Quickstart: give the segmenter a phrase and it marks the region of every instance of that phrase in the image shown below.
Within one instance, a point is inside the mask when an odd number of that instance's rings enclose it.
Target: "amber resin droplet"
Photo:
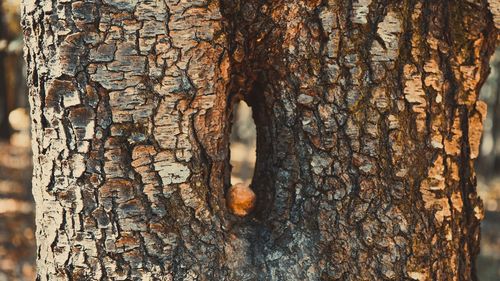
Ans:
[[[252,189],[247,185],[239,183],[230,187],[226,197],[228,207],[231,212],[235,215],[242,217],[248,215],[253,209],[255,205],[256,196]]]

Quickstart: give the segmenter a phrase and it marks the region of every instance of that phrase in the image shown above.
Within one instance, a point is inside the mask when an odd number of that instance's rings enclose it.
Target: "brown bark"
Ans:
[[[446,1],[388,0],[315,1],[53,1],[43,0],[24,2],[24,24],[32,108],[35,168],[33,186],[37,204],[38,280],[474,280],[482,206],[476,194],[473,161],[477,154],[485,106],[476,96],[488,72],[488,60],[496,43],[499,1]],[[257,129],[257,160],[252,187],[257,196],[255,211],[242,219],[229,213],[224,194],[230,189],[228,139],[232,104],[242,98],[252,106]]]

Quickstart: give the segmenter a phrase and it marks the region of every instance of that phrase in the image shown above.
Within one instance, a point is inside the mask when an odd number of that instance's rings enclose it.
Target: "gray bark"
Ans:
[[[485,105],[477,99],[477,93],[488,72],[488,60],[496,43],[500,3],[492,1],[423,1],[356,0],[352,1],[168,1],[74,1],[24,0],[23,14],[33,126],[34,175],[33,190],[37,206],[38,280],[474,280],[482,206],[476,194],[473,161],[477,156]],[[255,211],[243,217],[233,216],[226,205],[225,193],[231,188],[228,144],[232,105],[241,98],[252,106],[257,129],[257,160],[252,187],[257,196]]]

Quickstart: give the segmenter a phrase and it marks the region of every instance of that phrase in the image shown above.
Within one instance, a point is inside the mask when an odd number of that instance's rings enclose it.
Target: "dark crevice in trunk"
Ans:
[[[272,136],[272,130],[274,121],[268,112],[264,87],[257,83],[251,94],[246,97],[246,99],[253,110],[253,118],[255,121],[257,133],[257,142],[256,161],[253,180],[252,178],[252,187],[256,193],[258,199],[255,211],[255,215],[259,220],[263,220],[269,216],[269,212],[272,208],[273,200],[276,191],[274,187],[275,177],[275,162],[274,151]]]

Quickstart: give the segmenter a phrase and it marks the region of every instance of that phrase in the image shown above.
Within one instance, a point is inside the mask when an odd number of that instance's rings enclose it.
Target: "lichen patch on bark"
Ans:
[[[405,84],[404,92],[406,101],[410,103],[412,107],[412,111],[416,114],[415,124],[418,132],[423,133],[426,128],[426,124],[425,124],[427,116],[426,109],[427,111],[427,103],[426,94],[424,91],[422,83],[422,77],[415,66],[408,64],[404,66]]]
[[[378,24],[377,31],[377,35],[380,36],[381,42],[374,40],[370,51],[372,56],[372,61],[391,61],[395,60],[398,55],[399,49],[400,49],[399,44],[400,35],[402,31],[402,23],[399,15],[393,10],[389,10],[387,14],[384,17],[383,21]]]

